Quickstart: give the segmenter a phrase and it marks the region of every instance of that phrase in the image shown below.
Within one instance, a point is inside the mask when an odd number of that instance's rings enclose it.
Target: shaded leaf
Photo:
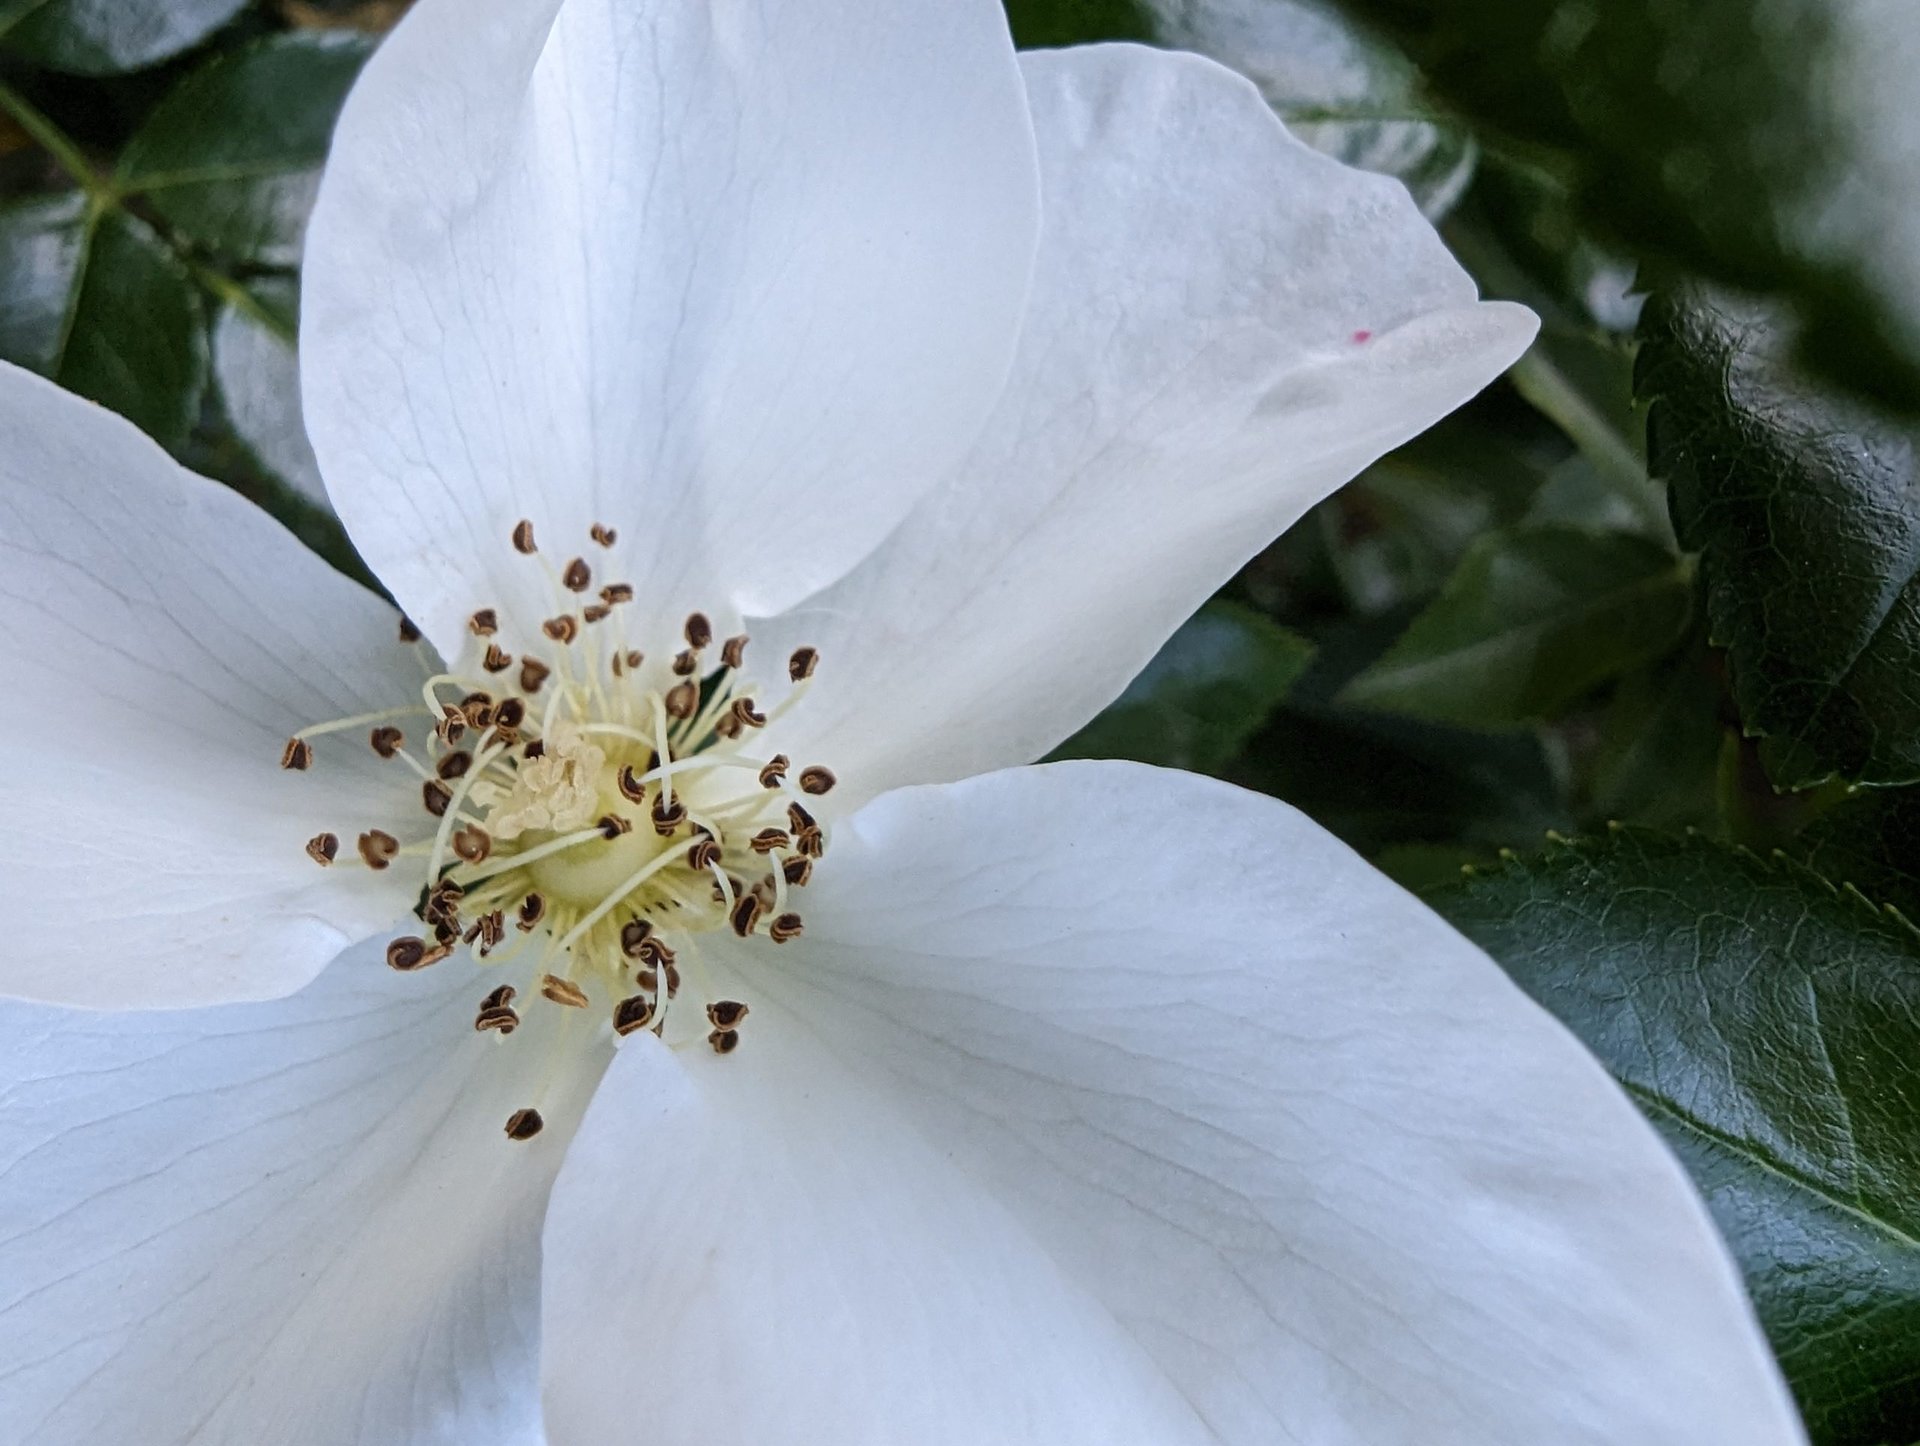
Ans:
[[[0,354],[122,414],[170,449],[182,445],[196,420],[207,380],[207,350],[201,306],[189,273],[169,247],[142,222],[121,211],[96,207],[78,192],[21,201],[0,208]]]
[[[167,58],[201,42],[244,9],[249,0],[8,0],[0,6],[0,45],[23,60],[52,69],[86,75],[104,75],[137,69]]]
[[[181,81],[151,113],[123,152],[114,184],[124,194],[140,198],[180,239],[238,260],[259,265],[296,266],[302,234],[340,105],[371,49],[371,42],[355,35],[306,32],[272,37],[216,57]]]
[[[1250,609],[1216,600],[1180,628],[1117,701],[1060,748],[1052,756],[1124,758],[1214,774],[1234,758],[1310,662],[1313,650],[1309,643]]]
[[[1777,784],[1801,788],[1835,775],[1880,784],[1920,781],[1920,489],[1915,470],[1916,429],[1808,382],[1788,361],[1793,339],[1774,311],[1724,293],[1694,289],[1657,298],[1645,317],[1638,389],[1652,404],[1648,432],[1655,470],[1669,480],[1675,522],[1685,545],[1700,551],[1712,639],[1731,654],[1735,694],[1745,728],[1764,737],[1763,758]]]
[[[221,401],[234,432],[268,472],[315,507],[330,507],[318,465],[306,435],[302,417],[294,333],[297,304],[296,286],[291,278],[271,277],[256,279],[219,307],[211,334],[213,374]]]
[[[1920,789],[1867,790],[1832,806],[1799,835],[1794,852],[1824,876],[1853,886],[1878,903],[1892,905],[1920,922]]]
[[[1429,898],[1596,1052],[1666,1136],[1697,1181],[1744,1270],[1760,1314],[1819,1446],[1871,1446],[1920,1434],[1920,1089],[1920,935],[1799,865],[1759,857],[1708,841],[1629,830],[1510,863]]]
[[[1785,0],[1762,6],[1737,0],[1352,0],[1359,13],[1385,25],[1446,99],[1568,184],[1585,222],[1648,255],[1669,257],[1721,280],[1759,290],[1786,289],[1818,325],[1805,339],[1824,367],[1857,391],[1920,409],[1920,224],[1910,200],[1920,179],[1920,109],[1911,104],[1911,77],[1920,67],[1920,9],[1905,0]]]
[[[1140,0],[1003,0],[1016,44],[1022,48],[1050,47],[1105,40],[1144,40],[1152,38],[1151,23]]]
[[[1541,523],[1489,534],[1469,551],[1438,597],[1387,652],[1352,680],[1340,698],[1349,705],[1476,727],[1508,726],[1548,717],[1606,681],[1665,655],[1682,637],[1691,615],[1691,590],[1688,566],[1665,549],[1636,536]]]

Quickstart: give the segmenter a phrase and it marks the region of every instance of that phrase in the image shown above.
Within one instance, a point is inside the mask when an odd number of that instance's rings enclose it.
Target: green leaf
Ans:
[[[1601,840],[1553,848],[1431,895],[1432,902],[1594,1050],[1666,1136],[1698,1183],[1744,1270],[1760,1314],[1819,1446],[1871,1446],[1920,1434],[1920,957],[1914,929],[1802,867],[1706,841],[1625,830]]]
[[[1311,660],[1313,645],[1248,608],[1216,600],[1181,627],[1115,703],[1053,753],[1055,757],[1112,757],[1212,773],[1229,763],[1270,714]]]
[[[1667,654],[1685,632],[1692,608],[1689,570],[1684,561],[1640,537],[1541,523],[1494,532],[1472,547],[1438,597],[1387,652],[1352,680],[1340,698],[1349,705],[1476,727],[1510,726],[1549,717],[1602,683]]]
[[[1151,38],[1151,25],[1139,0],[1005,0],[1005,7],[1016,44],[1022,48],[1056,47],[1102,40],[1145,40]]]
[[[216,57],[181,81],[151,113],[122,154],[115,182],[121,194],[138,198],[182,240],[249,264],[292,267],[299,262],[301,236],[340,106],[372,46],[364,38],[337,33],[305,32],[272,37]]]
[[[1684,544],[1700,551],[1712,639],[1731,653],[1736,698],[1747,731],[1764,736],[1763,759],[1777,784],[1798,789],[1835,776],[1883,785],[1920,781],[1920,485],[1916,485],[1915,450],[1920,431],[1808,382],[1789,365],[1792,335],[1767,308],[1718,292],[1694,289],[1656,299],[1645,317],[1638,392],[1652,403],[1648,435],[1654,469],[1669,480],[1675,521]]]
[[[1895,906],[1910,918],[1920,922],[1920,789],[1868,790],[1833,805],[1801,833],[1794,845],[1795,854],[1828,878],[1851,885],[1878,902]]]
[[[198,415],[207,377],[207,350],[200,300],[184,264],[145,224],[124,212],[96,207],[79,192],[19,201],[0,208],[0,357],[31,369],[122,414],[170,449],[183,444]]]
[[[0,8],[0,45],[19,58],[47,68],[85,75],[108,75],[145,67],[196,45],[244,10],[249,0],[4,0]]]
[[[1727,729],[1721,720],[1722,687],[1704,647],[1695,645],[1656,668],[1630,675],[1622,682],[1599,720],[1601,742],[1592,761],[1589,781],[1591,812],[1603,820],[1634,822],[1668,829],[1719,827],[1719,770]]]
[[[295,281],[287,277],[263,277],[248,283],[219,305],[211,334],[213,375],[220,401],[234,432],[264,469],[314,507],[329,509],[327,494],[303,426],[294,338],[297,298]]]
[[[1328,0],[1146,0],[1159,44],[1207,55],[1250,77],[1301,140],[1351,165],[1402,179],[1429,216],[1437,217],[1452,209],[1473,175],[1478,150],[1464,126],[1434,115],[1416,96],[1418,73],[1391,45],[1358,29]]]
[[[1489,131],[1488,144],[1521,156],[1564,183],[1587,224],[1651,257],[1668,257],[1729,284],[1787,292],[1818,327],[1805,338],[1824,368],[1857,391],[1920,409],[1920,241],[1911,200],[1920,145],[1920,110],[1911,103],[1911,77],[1920,64],[1920,8],[1897,0],[1781,0],[1764,6],[1733,0],[1351,0],[1357,13],[1384,25],[1421,67],[1433,89]]]

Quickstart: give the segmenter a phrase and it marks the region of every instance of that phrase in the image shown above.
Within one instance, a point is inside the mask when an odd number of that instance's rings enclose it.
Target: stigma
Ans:
[[[419,801],[420,829],[405,839],[380,829],[318,834],[305,847],[315,865],[416,872],[419,931],[394,938],[385,951],[389,967],[411,973],[461,956],[484,974],[473,1027],[506,1041],[531,1007],[597,1014],[604,1034],[650,1031],[673,1044],[699,1038],[722,1055],[739,1047],[748,1005],[707,995],[699,962],[701,937],[723,931],[776,948],[804,931],[800,900],[828,838],[808,806],[836,784],[832,770],[755,745],[765,731],[803,698],[820,656],[805,646],[780,662],[779,697],[770,699],[747,671],[748,637],[717,640],[709,617],[693,612],[673,638],[628,639],[624,618],[635,589],[619,580],[595,586],[595,563],[583,554],[555,568],[540,554],[531,521],[519,521],[508,540],[513,551],[548,572],[554,611],[538,619],[507,619],[493,606],[474,611],[460,668],[428,672],[418,702],[304,728],[284,745],[282,768],[304,772],[325,766],[316,744],[360,737]],[[542,1128],[537,1102],[514,1113],[504,1129],[509,1140],[531,1140]],[[595,524],[590,543],[612,548],[614,529]],[[401,642],[417,645],[420,632],[403,620]]]

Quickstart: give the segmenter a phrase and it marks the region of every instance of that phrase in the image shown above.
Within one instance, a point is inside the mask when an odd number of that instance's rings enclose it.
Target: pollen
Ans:
[[[426,679],[416,702],[304,729],[286,742],[280,761],[303,789],[322,786],[328,772],[327,735],[354,728],[381,758],[397,761],[393,786],[420,799],[404,839],[375,826],[357,832],[352,853],[335,833],[316,834],[304,847],[315,864],[353,864],[417,879],[418,930],[390,941],[385,962],[405,974],[458,958],[483,976],[473,1029],[512,1050],[576,1047],[646,1030],[678,1049],[703,1043],[723,1054],[740,1047],[748,1002],[708,994],[708,951],[786,944],[803,932],[804,891],[829,847],[828,827],[809,809],[835,785],[835,773],[814,761],[796,771],[788,755],[755,742],[781,738],[781,720],[800,702],[822,660],[810,646],[771,660],[772,688],[751,675],[747,635],[736,631],[719,642],[712,614],[694,611],[672,632],[629,638],[636,588],[620,581],[594,588],[594,567],[577,554],[558,567],[537,554],[532,519],[516,524],[502,546],[546,582],[551,600],[543,613],[483,605],[469,614],[464,657]],[[544,1127],[537,1100],[509,1118],[507,1138],[526,1141]],[[577,1020],[571,1029],[520,1031],[531,1010]],[[616,530],[595,523],[590,542],[611,550]],[[328,886],[354,887],[355,869],[334,867]],[[789,968],[806,957],[779,950]]]

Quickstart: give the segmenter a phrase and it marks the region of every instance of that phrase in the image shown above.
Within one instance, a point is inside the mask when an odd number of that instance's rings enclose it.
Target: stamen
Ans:
[[[522,657],[519,679],[521,690],[528,695],[537,694],[551,674],[549,666],[532,657]]]
[[[803,887],[808,883],[813,866],[811,858],[799,857],[784,861],[782,867],[782,874],[786,883],[795,887]]]
[[[795,650],[790,656],[788,668],[790,681],[798,683],[811,678],[817,666],[819,655],[817,649],[809,646],[804,646]]]
[[[612,583],[601,587],[599,595],[602,602],[609,606],[615,606],[633,601],[634,592],[632,586],[625,583]]]
[[[707,1017],[713,1026],[720,1029],[733,1029],[750,1013],[749,1007],[742,1002],[731,1000],[719,1000],[707,1005]]]
[[[647,1027],[652,1020],[654,1012],[654,1000],[646,994],[637,994],[623,999],[616,1006],[613,1013],[613,1026],[616,1033],[625,1036]]]
[[[832,789],[837,781],[832,771],[823,766],[815,765],[803,769],[799,776],[798,782],[802,791],[810,795],[824,795]]]
[[[728,638],[722,645],[721,656],[723,665],[729,669],[738,670],[743,666],[744,652],[750,638],[744,634]]]
[[[571,981],[549,973],[544,976],[541,982],[542,995],[553,1002],[574,1008],[587,1008],[590,1003],[589,997],[580,987]]]
[[[763,908],[761,901],[754,895],[743,895],[733,906],[729,918],[732,929],[740,937],[745,938],[753,933]]]
[[[787,832],[778,828],[769,827],[761,830],[752,837],[749,845],[755,853],[767,854],[776,849],[787,847],[791,841]]]
[[[578,635],[579,622],[572,614],[562,614],[542,622],[542,632],[551,639],[564,645],[572,643]]]
[[[582,611],[582,618],[588,624],[594,624],[604,620],[612,611],[611,607],[605,604],[591,604],[584,607]]]
[[[385,870],[399,851],[398,841],[391,835],[376,829],[360,834],[357,841],[358,852],[368,867],[375,870]]]
[[[288,740],[280,760],[280,767],[285,770],[296,771],[304,771],[310,768],[313,760],[313,751],[310,744],[304,738],[294,737]]]
[[[779,915],[769,924],[768,935],[776,943],[782,943],[800,935],[803,930],[803,921],[797,913],[787,912]]]
[[[774,755],[759,772],[759,781],[762,787],[770,790],[778,788],[783,780],[790,765],[789,757],[783,753]]]
[[[445,755],[434,765],[439,778],[450,781],[459,778],[467,773],[472,765],[473,757],[468,750],[456,750]]]
[[[727,1055],[737,1048],[740,1036],[736,1030],[713,1030],[708,1037],[708,1042],[716,1054]]]
[[[503,672],[513,663],[513,655],[507,652],[496,643],[489,643],[482,661],[482,666],[486,672],[495,674]]]
[[[444,816],[451,802],[452,792],[444,783],[437,779],[427,779],[422,786],[423,803],[427,812],[434,817],[439,818]]]
[[[480,637],[491,637],[498,632],[498,619],[496,610],[492,608],[483,608],[476,611],[470,616],[468,624],[471,633]]]
[[[370,731],[369,742],[373,751],[383,759],[393,759],[404,744],[404,735],[401,729],[390,726],[379,726]]]
[[[604,548],[611,548],[617,539],[617,534],[614,529],[600,523],[593,523],[589,530],[589,535],[593,541]]]
[[[312,837],[305,846],[307,854],[317,863],[324,867],[332,864],[337,856],[339,845],[339,838],[331,832],[323,832]]]
[[[525,895],[517,909],[517,927],[523,932],[531,932],[545,916],[547,906],[544,898],[539,892],[530,892]]]
[[[584,592],[591,584],[591,570],[584,558],[576,557],[568,563],[562,575],[562,584],[569,590],[576,593]]]
[[[412,972],[429,966],[450,956],[452,949],[446,945],[429,946],[425,940],[416,936],[403,936],[390,942],[386,951],[386,961],[391,968],[401,972]]]
[[[545,1124],[538,1109],[524,1108],[514,1112],[506,1123],[505,1132],[509,1139],[518,1142],[522,1142],[532,1139],[540,1133]]]
[[[695,612],[688,616],[684,628],[684,637],[689,647],[697,651],[705,648],[712,641],[713,633],[711,622],[703,613]]]
[[[674,675],[682,677],[689,677],[697,672],[699,665],[698,652],[692,649],[684,649],[676,655],[671,665]]]
[[[675,685],[666,695],[665,706],[668,715],[680,721],[692,717],[698,703],[698,686],[690,681]]]
[[[533,555],[537,550],[534,537],[533,525],[530,520],[523,519],[515,525],[511,535],[511,542],[516,551],[523,555]]]
[[[491,838],[478,824],[470,824],[455,831],[451,837],[451,846],[455,854],[465,862],[475,864],[485,861],[491,852]]]

